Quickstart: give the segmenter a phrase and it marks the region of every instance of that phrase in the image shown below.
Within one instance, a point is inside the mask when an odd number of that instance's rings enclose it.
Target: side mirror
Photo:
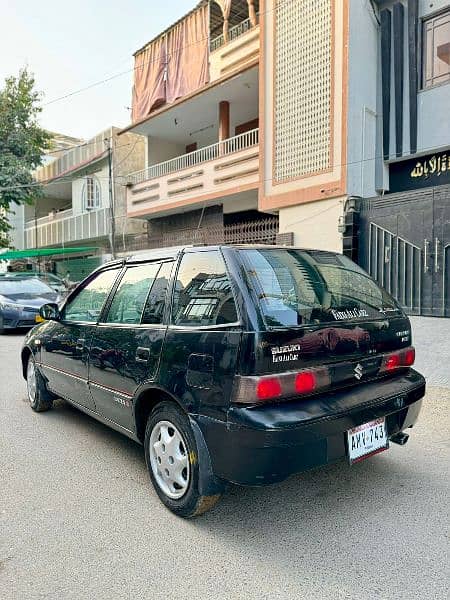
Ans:
[[[47,303],[40,307],[39,311],[39,315],[45,320],[51,320],[58,321],[60,318],[59,306],[55,303]]]

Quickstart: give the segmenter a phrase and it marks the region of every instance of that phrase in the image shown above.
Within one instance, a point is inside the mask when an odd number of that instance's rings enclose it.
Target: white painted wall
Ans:
[[[162,139],[153,137],[148,137],[148,147],[147,166],[151,166],[178,156],[185,153],[185,144],[180,144]]]
[[[337,229],[339,218],[343,213],[343,198],[333,198],[280,209],[279,214],[279,233],[294,232],[294,245],[304,248],[312,248],[338,252],[342,252],[342,238]]]
[[[101,188],[100,209],[109,206],[109,174],[108,165],[106,165],[93,174],[98,180]],[[82,198],[82,191],[86,180],[83,176],[82,178],[76,179],[72,181],[72,209],[74,215],[84,213]]]

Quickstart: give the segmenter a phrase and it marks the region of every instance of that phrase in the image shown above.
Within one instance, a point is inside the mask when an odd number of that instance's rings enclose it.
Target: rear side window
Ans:
[[[223,258],[219,251],[207,251],[195,253],[187,253],[182,258],[175,285],[174,298],[172,312],[172,323],[177,325],[205,326],[232,323],[238,320],[235,303]]]
[[[110,306],[105,322],[109,323],[140,324],[143,311],[150,290],[155,280],[160,269],[160,264],[151,263],[128,268],[121,280]]]
[[[383,290],[359,267],[345,256],[323,251],[304,251],[285,249],[250,250],[240,251],[248,282],[259,306],[267,327],[286,327],[307,324],[342,321],[362,321],[382,317],[402,311],[389,294]]]
[[[161,324],[163,321],[166,295],[170,277],[174,262],[167,262],[162,264],[157,276],[152,286],[145,305],[142,318],[142,324]]]

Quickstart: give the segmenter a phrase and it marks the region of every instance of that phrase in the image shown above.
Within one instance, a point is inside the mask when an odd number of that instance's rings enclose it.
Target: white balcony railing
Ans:
[[[108,207],[76,215],[72,215],[72,211],[63,211],[70,214],[62,218],[54,219],[44,222],[40,219],[26,222],[25,227],[25,240],[26,248],[42,247],[66,244],[84,240],[99,238],[110,235],[110,211]],[[59,215],[64,213],[56,213]]]
[[[43,217],[36,219],[36,225],[40,225],[48,223],[52,223],[57,220],[65,219],[73,216],[73,212],[72,214],[72,209],[68,209],[60,211],[51,213]],[[34,220],[32,224],[35,224]]]
[[[248,31],[252,28],[251,20],[249,18],[230,28],[228,32],[228,43],[236,39]],[[223,33],[221,35],[213,39],[210,43],[210,51],[212,52],[223,46],[225,43],[225,39]]]
[[[258,144],[259,138],[259,129],[255,129],[205,147],[190,153],[182,155],[158,164],[150,166],[143,170],[133,173],[128,176],[128,183],[134,185],[152,179],[157,178],[189,168],[202,163],[206,162],[249,148]]]

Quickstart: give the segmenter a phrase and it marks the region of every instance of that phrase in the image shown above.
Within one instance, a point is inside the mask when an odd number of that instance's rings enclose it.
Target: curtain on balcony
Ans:
[[[148,116],[152,110],[166,101],[166,93],[164,77],[166,64],[166,41],[164,36],[156,40],[135,56],[134,84],[133,88],[132,109],[132,121],[135,122]]]
[[[209,52],[208,35],[209,7],[205,5],[191,13],[167,33],[167,57],[168,61],[166,89],[166,100],[170,103],[198,89],[207,83],[209,79]]]

